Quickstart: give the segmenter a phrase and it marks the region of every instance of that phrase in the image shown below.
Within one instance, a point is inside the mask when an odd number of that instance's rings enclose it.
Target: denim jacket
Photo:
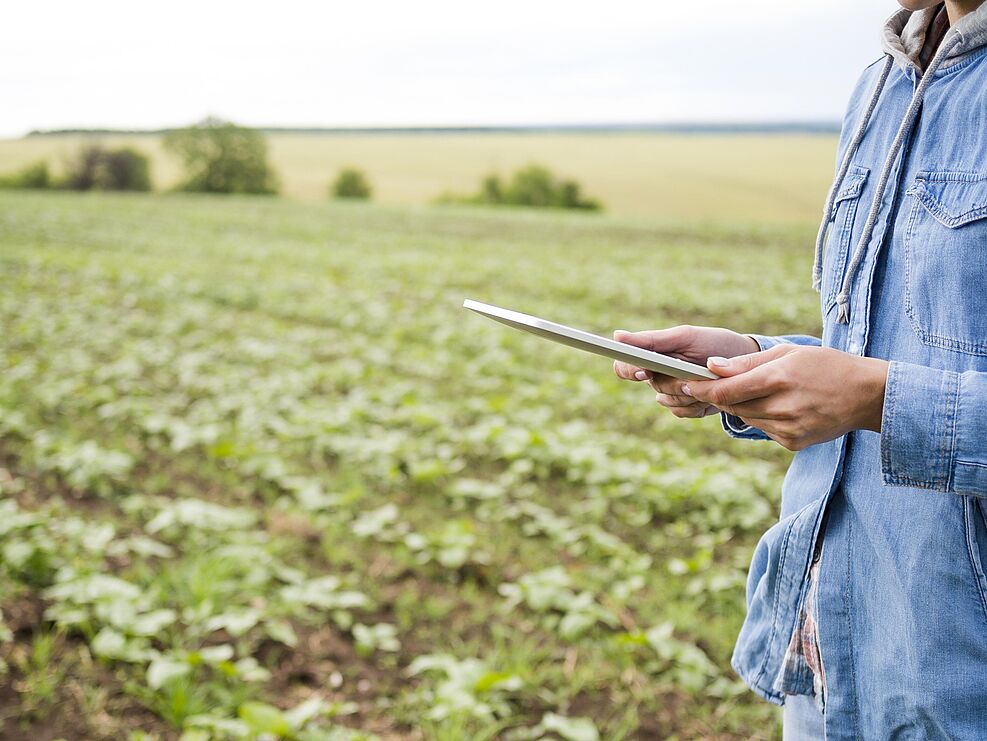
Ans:
[[[866,69],[852,94],[840,137],[837,174],[823,226],[821,288],[823,337],[756,337],[763,350],[781,342],[822,345],[890,361],[880,433],[862,430],[797,452],[784,479],[780,520],[762,536],[753,556],[747,582],[747,613],[731,663],[757,695],[781,705],[789,694],[814,695],[824,713],[827,739],[862,738],[987,739],[987,45],[987,4],[949,29],[927,67],[918,49],[938,10],[895,13],[885,30],[885,57]],[[807,609],[821,668],[806,660],[796,639]],[[764,433],[724,414],[723,427],[736,438],[765,439]]]

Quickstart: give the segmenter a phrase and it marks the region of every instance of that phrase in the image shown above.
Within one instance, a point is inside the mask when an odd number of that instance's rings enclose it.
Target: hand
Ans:
[[[614,339],[637,347],[672,356],[705,366],[708,357],[714,355],[729,357],[756,352],[760,349],[756,341],[751,337],[720,328],[700,327],[682,325],[667,329],[637,332],[614,331]],[[717,411],[715,405],[701,401],[682,393],[683,381],[620,361],[614,361],[614,372],[621,379],[633,381],[647,381],[656,392],[656,401],[667,408],[677,417],[702,417]]]
[[[830,348],[779,344],[768,350],[729,359],[711,357],[706,365],[722,379],[706,381],[688,381],[684,390],[700,403],[711,404],[761,430],[789,450],[801,450],[810,445],[834,439],[856,428],[880,432],[888,365],[887,361],[853,355]]]

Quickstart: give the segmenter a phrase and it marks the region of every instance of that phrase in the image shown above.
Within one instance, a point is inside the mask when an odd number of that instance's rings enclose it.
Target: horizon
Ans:
[[[638,122],[587,122],[534,124],[410,125],[333,126],[329,125],[257,125],[248,127],[266,133],[358,134],[425,133],[482,133],[541,132],[608,133],[633,132],[646,133],[812,133],[827,134],[840,133],[841,121],[830,119],[807,119],[803,120],[726,121]],[[134,129],[105,126],[71,127],[32,130],[18,135],[0,137],[9,140],[38,136],[103,135],[118,136],[122,135],[153,136],[196,125],[192,123],[185,126],[161,127]]]
[[[341,128],[526,127],[572,125],[595,120],[676,124],[841,119],[849,93],[862,70],[881,55],[879,33],[884,20],[898,7],[894,0],[807,0],[797,5],[783,0],[711,0],[698,10],[686,4],[658,5],[639,0],[618,0],[604,8],[508,0],[495,7],[471,8],[446,0],[426,0],[422,4],[314,5],[297,0],[235,8],[177,0],[165,11],[115,0],[97,0],[95,7],[56,0],[43,4],[13,4],[0,31],[0,83],[6,103],[0,122],[1,137],[20,137],[33,130],[91,129],[140,130],[178,127],[212,114],[252,127]]]

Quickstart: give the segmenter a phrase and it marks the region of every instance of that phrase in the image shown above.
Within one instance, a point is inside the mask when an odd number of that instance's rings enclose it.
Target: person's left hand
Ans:
[[[760,429],[789,450],[801,450],[810,445],[834,439],[854,429],[880,430],[888,365],[888,361],[853,355],[830,348],[780,344],[765,351],[729,358],[710,357],[706,366],[722,378],[708,381],[688,381],[682,391]]]

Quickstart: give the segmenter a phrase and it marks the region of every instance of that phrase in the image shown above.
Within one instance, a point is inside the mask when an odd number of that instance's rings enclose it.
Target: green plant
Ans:
[[[330,192],[333,198],[342,199],[369,200],[372,194],[372,187],[366,175],[359,169],[348,167],[341,170],[336,178],[330,186]]]
[[[169,132],[164,139],[164,147],[182,159],[186,172],[186,179],[179,187],[184,191],[215,193],[273,194],[278,190],[277,179],[267,160],[267,144],[260,131],[213,119],[208,119],[199,124]]]
[[[14,173],[4,176],[0,176],[0,188],[7,189],[47,189],[53,187],[53,181],[47,162],[39,161],[28,165]]]
[[[590,720],[602,739],[666,736],[770,737],[775,715],[732,676],[728,661],[744,612],[743,578],[756,537],[777,518],[777,491],[789,456],[769,446],[754,455],[723,436],[714,419],[687,425],[662,413],[589,356],[560,349],[552,354],[523,335],[451,317],[447,297],[496,286],[504,301],[592,326],[665,326],[685,315],[782,334],[815,320],[816,294],[792,279],[804,262],[804,233],[798,229],[733,230],[542,211],[343,208],[280,199],[162,198],[0,192],[0,449],[0,590],[3,612],[0,653],[10,667],[0,682],[19,687],[24,677],[15,658],[32,653],[32,624],[61,631],[72,650],[50,653],[49,672],[66,671],[50,715],[118,718],[114,738],[134,727],[185,741],[261,737],[239,714],[247,702],[276,708],[245,713],[260,728],[316,695],[331,705],[357,703],[345,725],[433,739],[591,738]],[[346,738],[327,714],[290,731],[306,741]],[[34,738],[51,727],[41,715],[3,731]],[[76,706],[74,698],[95,686],[106,692],[105,708]],[[453,657],[409,676],[399,670],[435,653]],[[9,713],[25,717],[26,698],[10,694]],[[765,286],[763,301],[746,301],[752,283]],[[653,293],[657,273],[665,277],[662,295]]]
[[[602,204],[598,200],[583,196],[581,186],[576,180],[558,178],[546,167],[536,164],[530,164],[516,171],[505,184],[497,174],[486,175],[482,180],[479,192],[471,196],[459,196],[448,194],[440,197],[439,202],[458,202],[488,205],[505,205],[552,208],[574,209],[596,211],[602,209]]]

